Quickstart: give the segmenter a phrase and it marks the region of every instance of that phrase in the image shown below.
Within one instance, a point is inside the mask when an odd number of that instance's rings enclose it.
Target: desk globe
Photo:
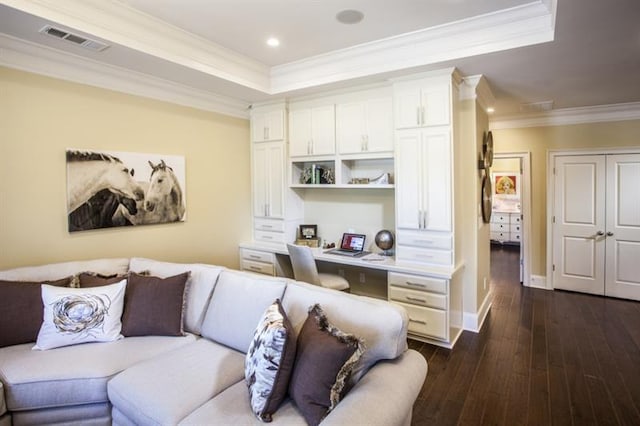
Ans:
[[[394,244],[394,237],[392,233],[388,230],[380,230],[375,236],[375,242],[377,246],[382,250],[382,255],[388,256],[392,255],[391,249]]]

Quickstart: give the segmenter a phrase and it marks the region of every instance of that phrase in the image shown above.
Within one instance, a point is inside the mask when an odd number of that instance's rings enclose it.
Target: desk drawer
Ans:
[[[447,281],[443,279],[434,278],[393,272],[389,272],[388,277],[389,287],[396,286],[418,290],[434,292],[446,294],[447,290]]]
[[[261,242],[280,243],[284,243],[284,233],[255,230],[254,233],[254,237],[255,241]]]
[[[427,232],[416,231],[398,230],[396,237],[397,245],[414,246],[414,247],[442,249],[451,250],[452,248],[452,235],[447,233],[443,234],[438,234]]]
[[[241,259],[240,266],[241,266],[241,270],[254,272],[266,275],[275,276],[275,268],[273,263],[264,263],[252,261],[251,260]]]
[[[406,309],[409,317],[408,331],[414,333],[439,339],[448,340],[449,337],[446,311],[424,307],[417,306],[404,303],[394,302]]]
[[[273,253],[260,251],[249,249],[241,249],[241,256],[243,259],[255,261],[260,262],[270,263],[274,263],[275,259],[275,255]]]
[[[284,232],[284,221],[276,219],[254,218],[254,229],[259,230],[277,232]]]
[[[418,305],[440,309],[447,309],[447,295],[422,291],[418,291],[396,286],[389,286],[388,291],[388,298],[391,300],[416,305]]]
[[[453,255],[451,250],[434,250],[398,245],[396,248],[396,259],[402,261],[415,262],[438,265],[452,265],[453,261]]]

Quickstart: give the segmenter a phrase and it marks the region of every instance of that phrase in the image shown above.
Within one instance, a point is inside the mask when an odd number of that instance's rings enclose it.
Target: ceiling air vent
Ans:
[[[520,107],[520,112],[527,113],[544,112],[552,110],[553,106],[553,99],[548,101],[537,102],[521,104]]]
[[[73,43],[81,47],[98,52],[105,49],[110,46],[100,41],[91,39],[75,34],[69,32],[60,28],[56,28],[50,25],[46,25],[38,32]]]

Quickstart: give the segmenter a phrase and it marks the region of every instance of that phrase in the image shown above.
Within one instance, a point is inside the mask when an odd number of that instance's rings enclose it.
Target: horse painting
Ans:
[[[130,214],[121,207],[119,209],[119,214],[122,218],[116,219],[119,221],[126,220],[135,225],[174,222],[183,220],[185,212],[185,206],[183,194],[180,184],[172,168],[166,164],[164,160],[160,160],[160,163],[154,165],[150,160],[148,163],[152,170],[149,181],[146,186],[144,201],[138,204],[138,214]]]
[[[93,196],[100,191],[106,189],[117,195],[138,201],[144,199],[144,191],[138,182],[133,179],[134,169],[129,170],[118,158],[108,154],[93,152],[67,151],[66,156],[67,161],[68,201],[68,213],[71,213],[85,203]]]

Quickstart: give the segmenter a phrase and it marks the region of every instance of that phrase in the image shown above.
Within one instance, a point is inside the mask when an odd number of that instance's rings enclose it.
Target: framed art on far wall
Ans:
[[[303,239],[317,239],[317,225],[300,225],[300,238]]]
[[[515,199],[520,197],[520,175],[512,172],[492,172],[493,193],[494,197],[501,198],[508,198]]]

